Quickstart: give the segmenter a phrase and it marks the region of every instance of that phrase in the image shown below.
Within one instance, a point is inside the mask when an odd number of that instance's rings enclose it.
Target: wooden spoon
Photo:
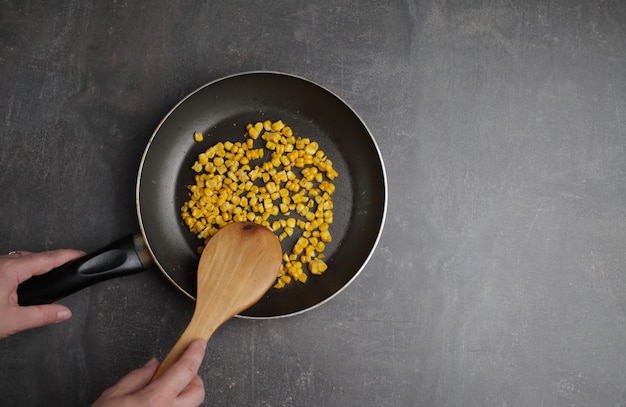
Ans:
[[[176,362],[194,339],[203,338],[207,341],[218,327],[233,316],[255,304],[267,291],[276,278],[282,261],[282,251],[280,243],[276,235],[264,226],[249,222],[234,222],[224,227],[210,239],[203,251],[199,263],[197,275],[197,289],[195,310],[189,324],[153,377],[153,381],[162,375],[172,364]]]

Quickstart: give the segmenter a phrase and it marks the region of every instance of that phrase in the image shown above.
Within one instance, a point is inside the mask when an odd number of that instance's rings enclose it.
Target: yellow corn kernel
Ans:
[[[253,126],[248,129],[248,135],[253,139],[257,139],[262,129],[262,123],[261,126],[256,126],[258,125]]]
[[[282,128],[281,132],[284,136],[289,137],[293,136],[293,132],[291,128],[288,126],[286,126]]]
[[[312,142],[305,146],[304,151],[308,154],[313,155],[317,152],[318,146],[317,142]]]
[[[281,119],[271,124],[271,129],[274,131],[281,131],[285,126]]]
[[[196,162],[192,167],[193,170],[198,173],[202,171],[203,167],[199,162]]]
[[[198,142],[202,142],[204,139],[203,134],[200,132],[194,132],[194,136],[193,136],[195,141]]]
[[[326,271],[328,267],[324,261],[319,259],[315,259],[308,263],[308,270],[313,274],[319,275]]]

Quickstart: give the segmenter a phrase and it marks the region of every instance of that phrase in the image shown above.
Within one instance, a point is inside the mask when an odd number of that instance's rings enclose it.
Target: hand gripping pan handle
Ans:
[[[18,303],[24,306],[51,303],[94,284],[113,278],[134,274],[146,270],[152,261],[141,235],[129,235],[95,252],[91,253],[53,269],[47,273],[32,277],[18,286]]]

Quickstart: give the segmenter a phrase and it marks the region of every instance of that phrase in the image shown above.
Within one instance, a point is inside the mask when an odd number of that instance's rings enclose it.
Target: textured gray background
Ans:
[[[338,93],[363,117],[381,147],[389,178],[389,210],[384,232],[374,257],[356,281],[331,302],[302,316],[276,321],[231,320],[213,336],[200,372],[207,386],[206,406],[626,406],[626,3],[618,1],[331,1],[90,1],[38,2],[0,1],[0,252],[75,247],[89,252],[138,229],[133,201],[135,178],[144,145],[163,115],[185,94],[220,76],[250,70],[279,70],[304,76]],[[194,305],[154,271],[103,283],[62,300],[75,312],[70,322],[27,332],[0,341],[0,406],[79,406],[88,404],[121,376],[153,356],[163,357],[184,327]]]

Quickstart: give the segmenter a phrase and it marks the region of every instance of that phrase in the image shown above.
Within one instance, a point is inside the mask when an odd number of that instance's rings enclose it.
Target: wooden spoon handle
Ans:
[[[182,355],[189,346],[193,340],[201,338],[208,341],[217,327],[209,326],[197,323],[197,319],[193,318],[192,319],[189,324],[161,364],[151,380],[154,381],[166,372],[175,362],[179,360]]]

